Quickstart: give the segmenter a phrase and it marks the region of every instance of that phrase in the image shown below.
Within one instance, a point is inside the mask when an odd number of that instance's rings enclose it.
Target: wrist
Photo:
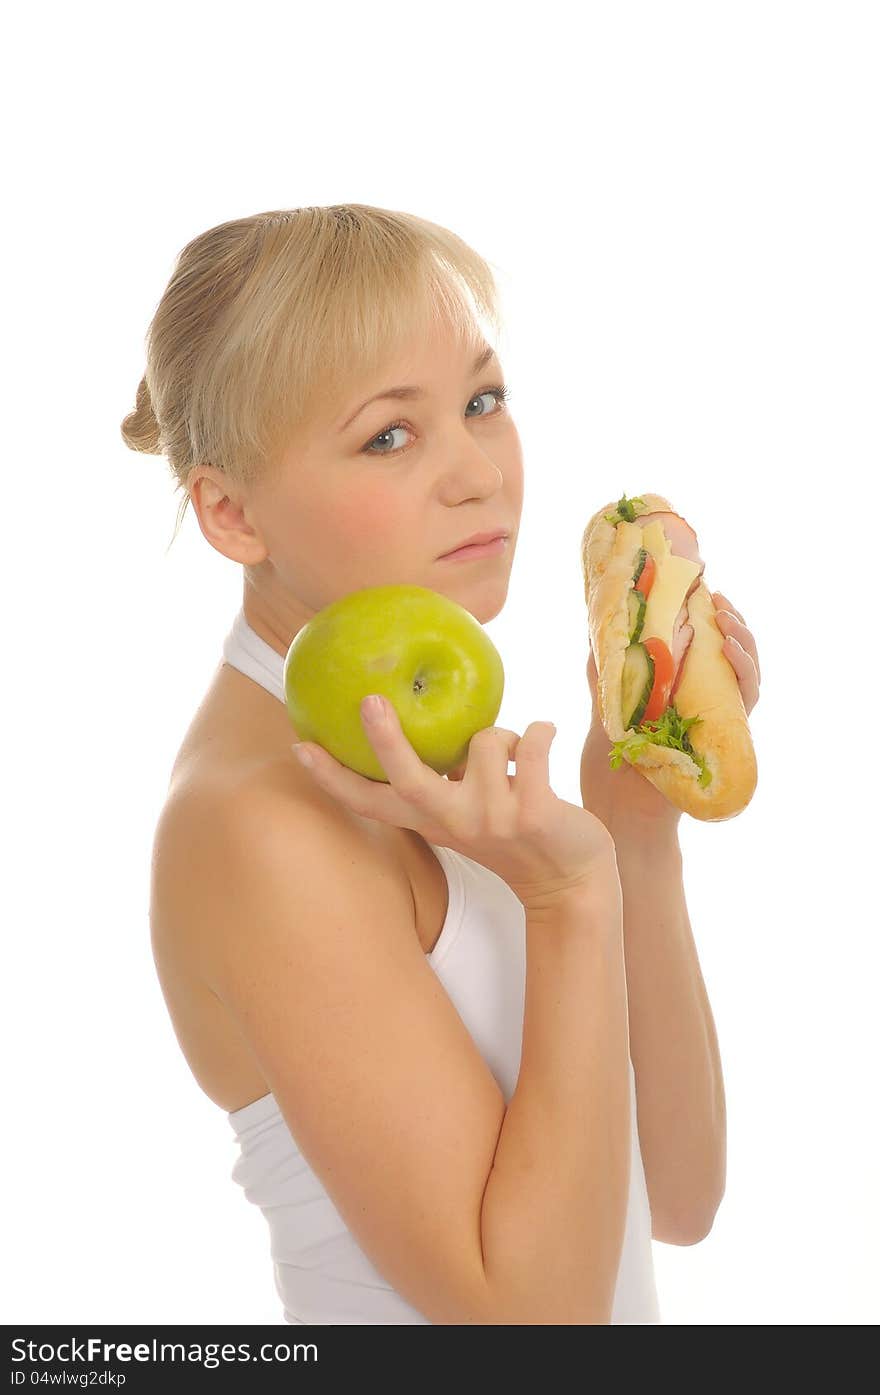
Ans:
[[[648,813],[628,806],[623,799],[617,802],[609,798],[598,798],[592,789],[586,797],[582,796],[583,807],[601,821],[617,846],[620,842],[677,844],[681,811],[656,792],[658,799],[664,799],[665,805],[657,811]]]
[[[624,826],[612,827],[618,865],[621,872],[634,864],[640,867],[681,865],[682,853],[678,832],[678,822],[666,822],[654,820],[637,823],[628,820]]]
[[[594,910],[604,914],[618,911],[622,905],[622,894],[616,849],[610,839],[607,856],[597,858],[584,876],[575,883],[513,888],[529,920],[547,920],[580,924],[585,913]]]

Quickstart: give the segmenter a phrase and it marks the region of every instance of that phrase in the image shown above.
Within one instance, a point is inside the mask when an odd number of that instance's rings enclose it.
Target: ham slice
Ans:
[[[642,528],[655,521],[660,521],[666,536],[670,543],[672,553],[700,564],[704,567],[699,551],[696,533],[684,518],[670,511],[658,511],[637,515],[635,522]]]
[[[673,700],[683,672],[684,661],[694,634],[693,626],[687,623],[688,617],[687,601],[685,601],[674,625],[672,641],[672,655],[675,675],[670,692],[670,701]]]

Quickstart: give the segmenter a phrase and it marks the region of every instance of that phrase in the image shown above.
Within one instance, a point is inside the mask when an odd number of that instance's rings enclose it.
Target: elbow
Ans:
[[[711,1231],[726,1190],[726,1170],[723,1154],[719,1165],[713,1169],[713,1175],[709,1178],[702,1176],[699,1184],[695,1184],[693,1178],[688,1186],[679,1185],[674,1195],[668,1196],[655,1206],[655,1198],[651,1197],[652,1237],[664,1243],[680,1246],[692,1246],[706,1239]]]
[[[652,1238],[664,1243],[679,1246],[690,1246],[695,1245],[706,1239],[711,1231],[720,1205],[721,1196],[710,1208],[691,1212],[687,1215],[674,1217],[652,1217]]]

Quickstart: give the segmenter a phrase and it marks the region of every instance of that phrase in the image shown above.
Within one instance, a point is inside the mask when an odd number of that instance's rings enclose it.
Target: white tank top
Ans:
[[[352,1236],[329,1195],[304,1158],[271,1092],[227,1115],[241,1151],[230,1175],[267,1219],[276,1287],[287,1324],[430,1324],[429,1320],[393,1289]],[[488,868],[451,849],[431,844],[449,882],[448,909],[439,938],[427,959],[466,1026],[508,1103],[516,1086],[520,1062],[524,1013],[526,956],[524,907],[505,882]],[[624,1238],[611,1316],[611,1324],[661,1323],[654,1277],[650,1210],[636,1124],[635,1075],[630,1061],[632,1135],[630,1185]],[[282,682],[283,658],[250,627],[241,609],[223,645],[223,659],[285,702]]]

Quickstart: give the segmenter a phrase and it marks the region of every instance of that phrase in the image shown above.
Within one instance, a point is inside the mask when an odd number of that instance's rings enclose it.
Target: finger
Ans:
[[[727,636],[724,641],[723,650],[737,677],[745,710],[748,715],[757,702],[759,694],[759,676],[753,658],[733,636]]]
[[[389,783],[365,777],[339,762],[323,747],[316,743],[304,742],[292,748],[296,754],[307,753],[310,762],[304,766],[311,778],[324,792],[361,816],[398,826],[416,828],[418,817],[414,806],[408,805]]]
[[[407,738],[393,703],[383,697],[380,712],[374,714],[365,698],[360,710],[364,729],[394,791],[405,802],[427,812],[429,804],[435,817],[440,816],[449,795],[449,785],[432,768],[423,763]]]
[[[467,764],[462,787],[466,790],[476,790],[484,808],[503,800],[509,799],[511,791],[511,779],[508,775],[508,763],[515,758],[521,740],[517,733],[500,727],[489,727],[476,732],[469,741]]]
[[[720,610],[716,612],[716,624],[726,638],[731,638],[737,641],[740,646],[750,657],[754,663],[758,679],[760,683],[760,666],[754,637],[746,625],[727,610]]]
[[[436,801],[443,798],[448,787],[436,773],[422,763],[405,736],[392,704],[386,704],[385,715],[377,722],[366,722],[361,708],[364,729],[377,756],[389,779],[389,783],[366,778],[334,759],[326,749],[315,743],[301,743],[314,760],[311,770],[314,779],[331,795],[365,817],[418,830],[430,803],[436,807]]]
[[[511,783],[525,808],[536,804],[545,795],[549,785],[549,750],[557,730],[554,724],[548,721],[538,721],[530,724],[519,743],[516,753],[516,775]]]
[[[728,598],[719,592],[712,592],[712,598],[716,608],[728,611],[736,617],[741,623],[745,623],[742,615],[732,605]]]

